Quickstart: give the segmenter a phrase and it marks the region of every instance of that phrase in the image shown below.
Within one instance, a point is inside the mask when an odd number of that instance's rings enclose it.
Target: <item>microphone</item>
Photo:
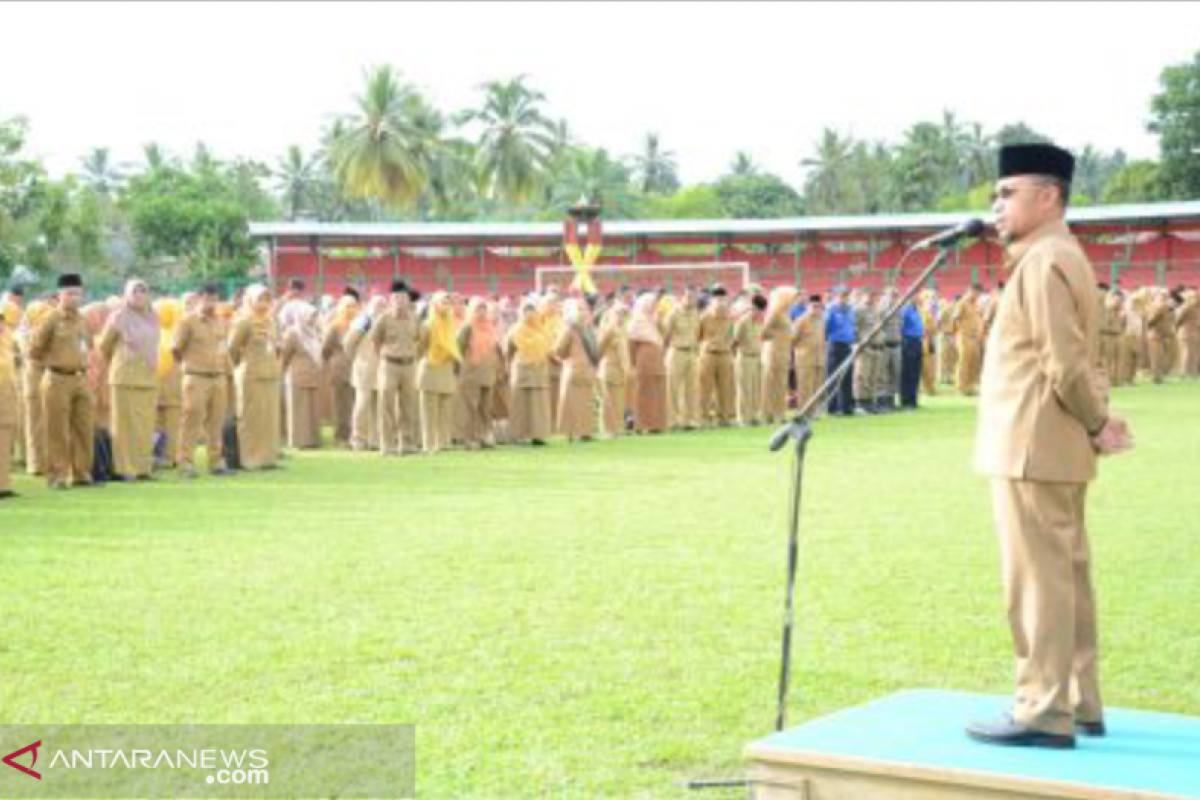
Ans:
[[[942,232],[921,240],[914,245],[912,249],[923,249],[934,246],[945,247],[954,243],[963,238],[974,238],[983,233],[985,226],[979,218],[973,218]]]

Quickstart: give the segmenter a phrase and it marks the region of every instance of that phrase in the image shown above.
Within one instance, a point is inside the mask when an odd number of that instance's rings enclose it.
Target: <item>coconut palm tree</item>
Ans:
[[[734,159],[729,168],[730,174],[737,176],[745,176],[754,175],[759,173],[759,168],[750,155],[745,151],[738,151],[735,155]]]
[[[813,213],[834,213],[843,211],[852,180],[850,172],[851,159],[854,143],[850,137],[843,137],[834,129],[824,128],[815,157],[801,160],[801,167],[809,171],[805,180],[806,205]]]
[[[93,148],[85,156],[82,161],[82,182],[99,195],[105,197],[111,197],[119,188],[125,178],[110,159],[110,152],[108,148]]]
[[[680,183],[678,178],[675,154],[663,148],[657,133],[647,133],[643,143],[642,151],[633,157],[634,172],[637,177],[640,190],[644,193],[672,194],[679,189]]]
[[[478,146],[479,166],[490,196],[511,203],[523,203],[532,198],[537,190],[558,141],[553,125],[539,108],[545,96],[525,84],[527,76],[521,75],[507,81],[490,81],[480,87],[484,94],[483,104],[479,109],[466,111],[459,118],[462,123],[477,123],[483,127]]]
[[[296,145],[291,145],[274,170],[276,189],[284,205],[288,219],[294,220],[309,205],[318,176],[318,165],[315,159],[305,157],[300,147]]]
[[[356,99],[357,111],[342,120],[342,130],[329,143],[329,160],[333,174],[343,191],[350,197],[376,198],[395,207],[411,206],[426,189],[429,179],[427,160],[422,157],[422,133],[414,126],[412,117],[423,100],[391,67],[384,65],[367,72],[365,92]]]

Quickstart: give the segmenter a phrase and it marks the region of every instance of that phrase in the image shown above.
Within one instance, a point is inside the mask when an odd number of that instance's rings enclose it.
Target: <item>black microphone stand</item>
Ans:
[[[771,438],[769,447],[772,452],[780,451],[789,440],[795,441],[795,469],[790,495],[790,532],[788,544],[787,583],[785,598],[781,663],[775,730],[782,731],[785,727],[787,698],[790,686],[792,639],[794,624],[795,590],[798,556],[804,465],[808,444],[813,436],[813,415],[827,400],[832,388],[836,389],[867,346],[945,262],[949,251],[944,244],[933,261],[865,335],[861,336],[849,354],[791,420],[783,425]]]

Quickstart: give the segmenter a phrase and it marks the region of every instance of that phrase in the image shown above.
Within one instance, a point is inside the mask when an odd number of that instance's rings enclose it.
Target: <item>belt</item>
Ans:
[[[711,356],[727,356],[731,355],[731,352],[727,350],[708,350],[703,353]]]
[[[65,376],[76,376],[84,374],[86,372],[86,368],[71,370],[60,369],[60,368],[49,366],[48,369],[55,374]]]
[[[217,378],[223,377],[225,373],[215,372],[205,372],[187,371],[183,374],[188,377]]]
[[[399,357],[385,356],[385,359],[390,363],[405,366],[413,364],[416,358],[411,357]]]
[[[900,340],[889,340],[885,343],[887,347],[899,347],[901,343]],[[917,337],[911,337],[914,338],[919,338]]]
[[[689,347],[673,346],[672,345],[671,349],[676,352],[687,353],[693,352],[695,348],[690,346]]]

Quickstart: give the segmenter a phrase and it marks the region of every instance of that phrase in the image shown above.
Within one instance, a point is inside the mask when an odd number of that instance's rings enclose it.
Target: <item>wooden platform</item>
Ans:
[[[755,800],[1041,800],[1067,798],[1074,800],[1200,800],[1200,718],[1116,709],[1107,710],[1108,737],[1099,738],[1078,737],[1075,751],[997,747],[974,742],[963,733],[966,722],[997,718],[1010,704],[1010,698],[931,690],[915,690],[895,694],[864,706],[830,715],[752,743],[746,751]]]

